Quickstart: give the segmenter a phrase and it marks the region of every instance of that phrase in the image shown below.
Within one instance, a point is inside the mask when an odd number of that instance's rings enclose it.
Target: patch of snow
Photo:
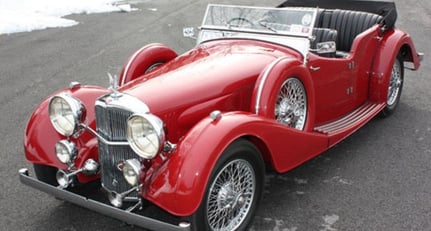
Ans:
[[[135,10],[129,5],[131,4],[118,3],[118,0],[36,0],[0,0],[0,34],[8,34],[20,32],[27,32],[49,28],[60,27],[69,27],[79,24],[76,21],[63,18],[64,16],[74,14],[87,14],[113,12],[129,12]]]
[[[333,228],[332,225],[333,225],[339,220],[339,216],[334,214],[332,215],[327,215],[323,216],[324,224],[322,224],[323,228],[321,231],[337,231],[337,229]]]

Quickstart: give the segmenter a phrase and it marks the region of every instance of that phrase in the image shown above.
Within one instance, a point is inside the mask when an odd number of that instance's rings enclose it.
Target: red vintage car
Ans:
[[[196,47],[181,55],[163,44],[152,44],[145,46],[130,57],[118,78],[112,77],[111,87],[85,86],[73,81],[69,87],[52,94],[37,107],[31,116],[25,131],[24,144],[26,159],[33,164],[36,177],[31,177],[27,169],[20,169],[20,182],[60,198],[138,226],[156,230],[244,230],[251,222],[263,192],[265,167],[271,167],[277,172],[284,173],[334,146],[378,115],[389,116],[395,111],[400,100],[405,68],[418,69],[423,55],[417,52],[408,34],[394,27],[397,14],[393,1],[344,1],[300,1],[290,0],[277,7],[253,7],[222,5],[209,5],[198,34]],[[144,212],[148,206],[156,207],[167,214],[167,218],[154,217]]]

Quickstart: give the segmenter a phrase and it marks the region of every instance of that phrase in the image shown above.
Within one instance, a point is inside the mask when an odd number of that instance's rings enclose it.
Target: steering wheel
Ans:
[[[228,26],[241,27],[252,28],[254,25],[254,23],[249,20],[245,18],[240,17],[236,17],[231,19],[227,22]]]

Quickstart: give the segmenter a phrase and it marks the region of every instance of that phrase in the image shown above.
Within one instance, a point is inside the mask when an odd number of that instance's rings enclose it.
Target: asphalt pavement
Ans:
[[[430,59],[431,51],[431,2],[426,0],[405,1],[397,0],[398,20],[396,25],[410,33],[418,50],[427,54],[420,70],[416,72],[406,71],[403,95],[397,113],[386,119],[375,119],[346,140],[318,157],[285,174],[267,173],[264,197],[250,230],[292,231],[313,230],[333,231],[338,230],[431,230],[431,81],[430,77],[431,67]],[[22,145],[24,128],[31,113],[40,101],[52,92],[65,87],[73,80],[85,84],[108,86],[107,72],[118,73],[128,56],[144,45],[153,42],[159,42],[171,46],[180,54],[193,47],[195,41],[182,37],[182,27],[200,25],[207,2],[252,5],[278,5],[281,1],[234,0],[230,1],[199,1],[185,0],[173,2],[168,0],[142,0],[134,1],[140,10],[135,12],[85,15],[73,15],[68,17],[80,22],[79,26],[0,36],[0,129],[1,133],[0,146],[0,230],[40,231],[113,230],[144,230],[59,200],[20,184],[18,177],[18,169],[31,166],[24,158]]]

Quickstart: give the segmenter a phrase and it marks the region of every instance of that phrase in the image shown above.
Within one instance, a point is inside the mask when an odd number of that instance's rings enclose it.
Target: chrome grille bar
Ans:
[[[120,168],[121,163],[128,159],[135,158],[136,154],[132,151],[130,147],[122,146],[114,146],[99,142],[99,159],[101,166],[102,183],[105,188],[111,191],[119,192],[120,193],[126,191],[132,187],[124,180],[123,174]],[[136,193],[133,193],[129,195],[136,195]]]
[[[126,141],[127,125],[127,120],[133,113],[129,111],[125,111],[125,110],[113,107],[103,107],[100,105],[96,105],[96,117],[97,131],[101,136],[110,141]]]

